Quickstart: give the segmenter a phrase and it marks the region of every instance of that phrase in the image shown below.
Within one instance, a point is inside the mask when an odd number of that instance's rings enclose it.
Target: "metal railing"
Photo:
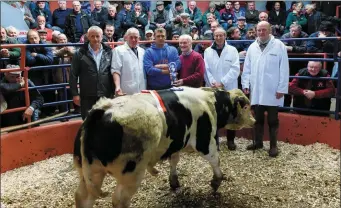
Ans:
[[[2,48],[21,48],[20,64],[20,68],[10,69],[0,69],[0,73],[15,71],[24,71],[25,86],[18,91],[25,91],[25,106],[17,108],[8,109],[0,114],[4,114],[26,110],[30,105],[29,90],[36,89],[40,91],[57,90],[64,89],[64,100],[48,103],[44,103],[43,107],[47,106],[66,105],[68,110],[68,104],[73,102],[73,100],[67,100],[67,90],[69,85],[66,81],[66,72],[65,68],[71,66],[71,64],[63,64],[44,66],[25,67],[25,56],[27,47],[50,47],[73,46],[84,46],[84,43],[69,43],[65,44],[27,44],[17,44],[1,45]],[[311,109],[287,107],[283,107],[281,109],[317,112],[323,113],[334,114],[335,119],[339,120],[340,116],[341,82],[340,83],[341,76],[341,59],[337,57],[338,47],[335,47],[334,54],[320,53],[288,53],[289,57],[289,61],[323,61],[325,67],[327,62],[339,62],[338,78],[324,77],[318,78],[314,78],[307,76],[290,76],[290,78],[307,79],[336,80],[338,81],[336,86],[337,90],[336,97],[336,107],[335,111],[323,111]],[[64,83],[51,84],[47,85],[28,87],[28,74],[30,70],[48,70],[56,68],[62,68],[63,72],[63,77]],[[330,37],[328,38],[302,38],[282,39],[285,40],[323,40],[323,39],[335,41],[336,44],[340,37]],[[59,120],[80,117],[80,113],[75,115],[69,115],[53,119],[49,121],[57,121]],[[297,55],[309,57],[314,56],[319,56],[324,58],[290,58],[290,55]],[[123,44],[123,42],[109,42],[108,45],[113,48],[117,45]],[[252,42],[255,40],[229,40],[226,42]],[[211,43],[212,41],[199,40],[197,41],[193,41],[193,43]],[[167,40],[166,43],[179,43],[175,40]],[[139,44],[150,43],[154,41],[140,41]],[[333,54],[333,58],[329,58],[327,57]],[[31,119],[26,122],[30,123]],[[7,59],[3,58],[0,61]],[[244,58],[239,59],[244,61]]]

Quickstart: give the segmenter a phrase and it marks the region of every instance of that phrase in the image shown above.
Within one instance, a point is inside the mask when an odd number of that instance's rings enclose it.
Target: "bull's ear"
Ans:
[[[234,101],[234,107],[236,108],[238,107],[238,103],[242,109],[243,107],[244,109],[244,105],[245,106],[250,103],[249,102],[246,97],[240,96],[242,97],[236,97]]]

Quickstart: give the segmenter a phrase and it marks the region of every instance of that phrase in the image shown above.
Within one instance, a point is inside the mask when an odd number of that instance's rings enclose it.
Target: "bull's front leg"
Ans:
[[[209,149],[209,153],[205,155],[202,155],[203,158],[209,162],[213,170],[213,178],[211,181],[211,187],[213,188],[214,192],[216,192],[220,186],[222,181],[224,178],[223,174],[220,168],[220,164],[219,155],[215,141],[215,138],[213,137],[210,142]]]
[[[169,181],[170,187],[174,190],[181,186],[180,185],[178,178],[178,176],[176,168],[178,163],[180,159],[180,157],[179,152],[177,153],[172,154],[170,158],[169,157],[170,169]]]

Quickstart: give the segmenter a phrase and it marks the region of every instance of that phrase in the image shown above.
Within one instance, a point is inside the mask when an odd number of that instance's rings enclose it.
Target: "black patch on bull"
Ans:
[[[81,149],[81,143],[80,139],[82,130],[82,125],[81,125],[77,133],[74,143],[74,150],[73,152],[74,158],[81,168],[82,164],[81,153],[80,147]]]
[[[119,123],[115,121],[111,121],[112,114],[104,114],[106,110],[100,109],[95,109],[90,112],[84,123],[84,146],[84,150],[85,156],[91,165],[93,161],[93,157],[95,157],[101,161],[104,166],[111,162],[115,159],[120,155],[122,149],[123,131],[123,127]]]
[[[135,170],[136,166],[136,162],[134,161],[128,161],[125,167],[122,172],[122,174],[128,173],[129,172],[133,172]]]
[[[186,131],[186,127],[188,130],[191,126],[193,121],[191,111],[184,106],[180,101],[178,96],[172,91],[168,90],[160,90],[158,92],[160,96],[164,103],[166,110],[165,114],[167,126],[168,126],[167,133],[167,137],[170,137],[171,140],[173,140],[170,145],[166,152],[161,156],[161,159],[165,159],[169,158],[172,154],[181,150],[185,146],[184,141]]]
[[[201,152],[205,155],[207,155],[209,152],[209,146],[211,137],[212,129],[212,124],[210,120],[209,116],[207,112],[204,112],[203,115],[198,118],[197,123],[197,129],[196,136],[197,134],[196,147],[197,151]]]
[[[217,115],[217,131],[221,128],[222,128],[227,124],[229,119],[230,113],[233,113],[233,107],[230,98],[229,93],[228,93],[225,91],[217,91],[214,93],[216,101],[215,104],[215,108]]]

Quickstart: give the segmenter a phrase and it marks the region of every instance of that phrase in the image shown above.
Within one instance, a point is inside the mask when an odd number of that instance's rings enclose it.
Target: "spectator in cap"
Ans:
[[[192,25],[190,32],[190,36],[191,36],[193,40],[197,40],[201,37],[199,37],[199,33],[198,28],[194,25],[193,27]],[[193,44],[194,46],[196,45],[194,44]]]
[[[130,1],[124,1],[124,7],[117,15],[117,26],[120,28],[115,28],[119,37],[122,37],[129,28],[134,26],[133,22],[132,21],[132,17],[133,13],[132,8],[132,2]]]
[[[208,18],[207,14],[211,14],[214,15],[216,20],[220,21],[221,18],[220,15],[219,11],[216,10],[216,6],[215,3],[211,2],[210,1],[209,7],[206,12],[202,15],[203,26],[211,24],[208,22]]]
[[[236,25],[239,30],[241,34],[241,37],[244,38],[245,38],[247,31],[246,22],[246,18],[243,16],[241,16],[237,18],[237,23]]]
[[[16,72],[6,72],[5,75],[0,82],[0,91],[4,99],[7,104],[7,109],[16,108],[26,106],[25,99],[25,91],[17,91],[23,87],[24,87],[25,83],[24,79],[21,75],[21,70]],[[37,89],[29,90],[30,106],[25,110],[23,114],[22,111],[5,114],[0,115],[1,124],[1,128],[11,126],[18,125],[26,123],[27,119],[31,118],[33,121],[38,119],[37,116],[38,110],[43,106],[44,100],[43,98]],[[31,80],[28,80],[28,87],[33,87],[35,86]],[[19,65],[10,65],[5,68],[19,68]]]
[[[182,13],[181,15],[180,13],[181,21],[179,24],[173,25],[172,24],[173,30],[174,31],[178,31],[179,35],[188,34],[190,34],[191,30],[191,25],[192,27],[193,23],[190,23],[189,20],[190,20],[189,18],[189,14],[187,13]]]
[[[167,12],[164,8],[164,3],[161,1],[157,1],[156,5],[156,9],[157,10],[153,11],[150,21],[150,24],[149,29],[153,30],[153,31],[157,28],[163,28],[168,32],[170,32],[172,30],[172,26],[170,22],[170,17],[168,11]]]
[[[31,9],[33,18],[37,20],[37,17],[40,16],[44,16],[46,20],[46,27],[48,28],[52,28],[52,16],[51,11],[45,8],[46,2],[47,1],[38,1],[36,2],[37,6],[35,9],[32,10]]]
[[[39,36],[41,41],[47,43],[47,32],[44,30],[37,30]]]
[[[184,11],[183,4],[181,1],[177,1],[175,4],[175,7],[171,9],[169,13],[170,17],[170,22],[174,24],[177,24],[181,22],[181,16],[180,18],[181,13],[185,12]]]
[[[145,33],[145,39],[143,40],[148,41],[153,41],[154,39],[154,32],[151,30],[147,30]],[[141,44],[140,47],[146,50],[146,49],[150,47],[152,43],[143,43],[145,44]]]

